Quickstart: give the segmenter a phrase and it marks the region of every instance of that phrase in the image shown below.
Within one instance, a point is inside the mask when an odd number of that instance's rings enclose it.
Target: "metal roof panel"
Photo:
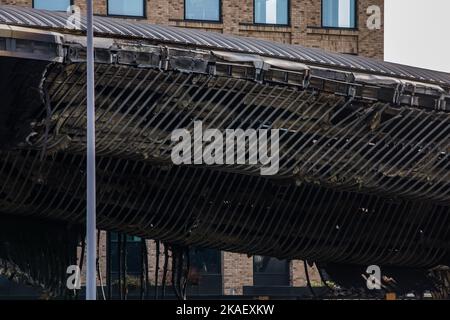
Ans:
[[[154,25],[148,23],[101,16],[94,16],[94,28],[96,35],[109,37],[142,39],[159,42],[207,48],[214,50],[226,50],[247,53],[292,60],[303,63],[313,64],[321,66],[383,75],[450,86],[450,74],[436,71],[429,70],[357,56],[327,52],[321,49],[309,48],[298,45],[290,45],[264,40],[190,29],[167,26]],[[70,14],[63,12],[56,12],[9,5],[0,5],[0,23],[38,28],[55,29],[65,32],[74,32],[65,24]],[[85,32],[86,26],[85,17],[81,17],[81,32]]]

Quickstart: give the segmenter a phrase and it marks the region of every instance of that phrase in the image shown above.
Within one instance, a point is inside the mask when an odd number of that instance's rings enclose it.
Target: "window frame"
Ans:
[[[323,21],[324,13],[323,7],[324,5],[324,0],[321,0],[321,9],[320,13],[321,19],[321,28],[326,29],[346,30],[359,30],[359,23],[358,25],[359,20],[359,16],[358,14],[359,10],[358,5],[359,1],[357,0],[355,0],[355,26],[353,27],[342,27],[324,26],[324,19]]]
[[[279,27],[290,27],[291,25],[291,0],[287,0],[287,11],[288,9],[287,16],[287,22],[286,24],[282,24],[274,23],[276,24],[270,23],[266,23],[256,22],[256,0],[253,0],[253,25],[260,26]]]
[[[48,9],[39,9],[35,8],[35,0],[32,0],[32,7],[33,9],[42,10],[50,10]],[[74,5],[74,0],[69,0],[69,5],[72,6]],[[51,10],[49,11],[62,12],[66,12],[66,10],[62,11],[58,10]]]
[[[188,1],[189,0],[184,0],[183,3],[184,6],[183,11],[183,20],[186,21],[190,22],[209,23],[216,23],[221,24],[223,23],[222,10],[222,0],[218,0],[219,2],[219,19],[217,20],[209,20],[195,19],[191,19],[187,18],[187,14],[186,16],[187,10],[186,1]]]
[[[113,17],[121,18],[140,19],[147,19],[147,1],[145,0],[141,0],[143,4],[143,15],[136,16],[132,15],[128,15],[112,14],[109,13],[109,0],[106,0],[106,16]]]

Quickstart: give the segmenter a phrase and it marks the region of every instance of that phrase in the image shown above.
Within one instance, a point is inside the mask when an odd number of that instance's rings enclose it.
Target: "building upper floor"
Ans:
[[[320,48],[330,51],[382,59],[384,54],[384,29],[383,24],[384,0],[94,0],[94,14],[134,20],[146,20],[151,23],[203,30],[258,38],[291,44],[297,44],[309,47]],[[86,9],[85,0],[0,0],[0,4],[12,4],[50,10],[65,11],[72,5],[79,6],[82,11]]]

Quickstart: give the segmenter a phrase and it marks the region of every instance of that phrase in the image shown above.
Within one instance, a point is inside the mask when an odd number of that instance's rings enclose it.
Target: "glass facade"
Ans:
[[[191,293],[202,295],[202,294],[217,295],[222,295],[222,262],[220,250],[196,248],[192,248],[190,251],[190,260],[189,283]]]
[[[350,28],[356,28],[356,0],[322,0],[322,23],[323,27]]]
[[[185,19],[190,20],[218,21],[220,21],[220,0],[185,0]]]
[[[253,261],[253,272],[254,286],[290,286],[289,261],[287,260],[280,260],[276,258],[261,256],[254,256]]]
[[[145,17],[145,0],[108,0],[108,15],[128,16],[135,17]]]
[[[135,298],[139,296],[141,285],[141,275],[143,270],[142,263],[142,243],[140,238],[111,232],[109,234],[107,247],[109,252],[107,259],[107,280],[106,284],[108,295],[115,299],[121,299],[120,292],[124,285],[124,274],[126,278],[126,284],[127,296],[131,298]],[[123,253],[126,249],[126,262],[121,259],[125,256]],[[126,236],[126,242],[123,240]]]
[[[126,236],[126,248],[127,252],[126,267],[127,275],[134,277],[139,277],[142,271],[142,257],[141,252],[142,248],[141,239],[138,237],[130,236]],[[118,244],[119,237],[117,233],[110,233],[110,249],[111,273],[112,279],[117,279],[119,274],[119,242]],[[125,234],[120,236],[125,237]]]
[[[255,9],[254,18],[254,22],[260,24],[274,24],[287,25],[289,22],[289,0],[254,0],[254,11]]]
[[[119,293],[119,280],[125,271],[125,266],[124,262],[126,263],[126,271],[127,285],[130,297],[139,295],[140,282],[143,269],[143,247],[141,238],[112,232],[109,235],[108,247],[109,253],[107,261],[110,264],[108,268],[108,275],[111,286],[111,294],[117,297]],[[191,248],[189,254],[190,262],[189,279],[187,291],[188,296],[215,295],[219,296],[223,294],[222,285],[222,260],[221,251],[212,249]],[[126,250],[126,261],[120,261],[121,254],[123,254],[123,250]],[[174,294],[171,288],[167,292],[168,296],[173,296]],[[149,264],[154,266],[155,261],[150,259]],[[159,266],[161,276],[163,271],[163,265]],[[124,237],[126,237],[126,247],[123,246]],[[154,289],[152,282],[150,290],[152,293]],[[154,252],[155,248],[147,248]],[[122,241],[122,248],[118,247]],[[170,271],[167,277],[171,278]],[[161,286],[161,282],[157,285]],[[163,255],[163,250],[160,254]],[[150,277],[152,279],[153,273]]]
[[[71,4],[71,0],[34,0],[33,3],[33,7],[37,9],[42,9],[56,11],[67,11],[68,8]]]

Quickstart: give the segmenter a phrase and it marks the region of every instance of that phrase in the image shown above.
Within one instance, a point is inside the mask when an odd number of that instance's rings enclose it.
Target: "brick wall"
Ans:
[[[243,291],[243,286],[253,286],[253,258],[248,256],[244,254],[240,254],[225,252],[223,254],[222,272],[223,276],[223,293],[226,295],[242,295]]]
[[[31,6],[32,2],[32,0],[1,0],[0,3],[3,4],[12,5],[27,6]]]
[[[259,38],[291,44],[298,44],[310,47],[320,48],[331,51],[352,54],[356,54],[379,59],[383,59],[384,53],[384,26],[379,30],[368,30],[366,23],[368,18],[367,9],[370,5],[378,5],[384,14],[384,0],[358,0],[357,4],[358,12],[357,22],[359,27],[355,30],[321,28],[321,0],[290,0],[290,26],[266,26],[253,24],[253,0],[222,0],[222,21],[218,23],[191,21],[184,21],[184,0],[147,0],[147,20],[152,23],[182,27],[222,33],[226,33]],[[96,14],[103,15],[107,14],[106,0],[94,0],[94,10]],[[13,4],[27,6],[31,6],[32,0],[0,0],[0,4]],[[83,11],[85,10],[85,1],[75,0],[75,4],[80,6]]]
[[[384,0],[359,0],[358,3],[359,4],[358,11],[358,22],[359,30],[358,53],[363,56],[375,57],[383,60],[384,54]],[[367,27],[367,20],[370,14],[367,14],[367,9],[372,5],[378,5],[381,9],[382,16],[381,21],[382,21],[380,30],[369,30]]]

